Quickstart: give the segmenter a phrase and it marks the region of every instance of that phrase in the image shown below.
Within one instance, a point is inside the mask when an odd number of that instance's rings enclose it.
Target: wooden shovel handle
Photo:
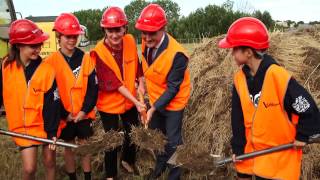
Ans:
[[[146,122],[147,119],[147,115],[146,110],[142,110],[144,111],[140,112],[141,118],[145,128],[147,129],[148,128],[148,124]],[[138,91],[138,98],[141,103],[145,104],[144,101],[144,97],[142,93],[143,92]]]

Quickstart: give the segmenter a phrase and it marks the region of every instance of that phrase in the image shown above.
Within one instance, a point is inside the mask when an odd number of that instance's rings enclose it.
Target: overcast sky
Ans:
[[[299,21],[301,20],[305,22],[314,21],[320,21],[320,0],[234,0],[236,9],[244,9],[250,12],[255,10],[259,10],[263,11],[265,10],[269,11],[271,15],[274,20],[289,20]],[[15,7],[16,11],[21,12],[24,17],[31,15],[34,16],[56,16],[63,12],[72,12],[83,9],[99,8],[101,9],[107,6],[118,6],[123,8],[130,3],[130,0],[13,0]],[[178,3],[181,9],[181,15],[187,16],[191,12],[196,10],[197,8],[204,7],[210,4],[215,4],[220,5],[226,0],[172,0]]]

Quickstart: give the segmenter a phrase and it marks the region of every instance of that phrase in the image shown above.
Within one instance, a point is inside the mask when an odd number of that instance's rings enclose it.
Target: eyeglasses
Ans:
[[[28,45],[30,48],[35,49],[42,48],[40,47],[44,44],[43,43],[39,43],[37,44],[32,44]]]

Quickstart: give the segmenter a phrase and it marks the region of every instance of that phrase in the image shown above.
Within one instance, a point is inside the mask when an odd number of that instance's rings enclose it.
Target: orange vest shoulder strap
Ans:
[[[284,99],[286,91],[287,91],[288,84],[290,80],[291,76],[284,68],[278,65],[274,64],[270,66],[267,72],[268,73],[273,77],[273,81],[275,82],[277,86],[279,91],[278,94]]]
[[[95,64],[93,59],[91,58],[91,54],[87,53],[85,53],[85,55],[83,57],[82,63],[81,67],[84,69],[83,74],[88,76],[89,75],[90,75],[95,68]]]
[[[123,59],[125,63],[126,62],[131,61],[135,59],[136,59],[137,53],[136,43],[134,37],[130,34],[126,34],[123,38],[123,43],[124,47],[123,48],[123,53],[125,58]]]
[[[145,42],[142,38],[141,46],[141,50],[142,56],[144,54],[146,46],[145,48]]]
[[[170,52],[175,52],[173,53],[179,52],[183,53],[187,58],[189,58],[188,54],[184,47],[174,39],[171,35],[167,33],[168,39],[169,37],[169,42],[167,50],[168,49],[172,51]],[[141,45],[141,50],[142,54],[142,56],[144,52],[146,47],[145,46],[145,42],[143,39]]]
[[[99,57],[109,68],[113,70],[115,74],[120,81],[124,81],[122,80],[122,76],[119,68],[115,60],[108,49],[104,44],[103,40],[99,41],[93,51],[96,52],[96,53]]]
[[[238,92],[239,92],[239,90],[241,83],[244,83],[242,79],[246,76],[245,75],[241,67],[234,75],[234,81],[233,79],[235,87]]]
[[[175,53],[179,52],[184,54],[187,58],[189,58],[188,54],[184,47],[174,39],[171,35],[167,33],[168,39],[169,37],[169,41],[168,50],[169,50],[174,53]]]
[[[123,40],[128,43],[130,43],[133,44],[131,43],[135,44],[135,39],[132,34],[125,34],[127,35],[123,36]]]
[[[34,74],[32,78],[32,79],[35,78],[39,79],[42,83],[41,82],[41,87],[37,87],[37,88],[41,88],[44,92],[46,92],[51,88],[55,78],[55,71],[53,67],[48,63],[44,62],[42,62],[37,69]]]
[[[50,55],[46,57],[43,61],[51,63],[51,64],[54,63],[55,60],[58,56],[59,52],[57,51],[50,54]]]

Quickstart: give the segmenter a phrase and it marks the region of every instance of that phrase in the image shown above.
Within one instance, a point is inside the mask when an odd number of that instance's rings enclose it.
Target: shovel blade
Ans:
[[[175,152],[174,153],[169,159],[167,162],[169,164],[175,166],[181,166],[181,164],[178,164],[177,161],[178,154],[177,151]]]

